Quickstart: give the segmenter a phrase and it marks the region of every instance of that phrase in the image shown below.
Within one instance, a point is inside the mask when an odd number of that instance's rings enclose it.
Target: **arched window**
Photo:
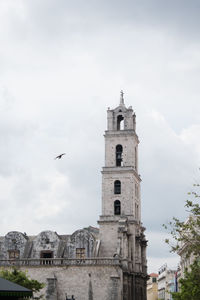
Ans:
[[[121,182],[118,180],[117,179],[114,183],[114,194],[121,194]]]
[[[116,215],[120,215],[121,213],[121,204],[119,200],[115,200],[114,203],[114,214]]]
[[[123,130],[124,128],[124,117],[122,115],[118,115],[117,118],[117,130]]]
[[[117,145],[116,148],[116,166],[122,166],[122,155],[123,149],[122,145]]]

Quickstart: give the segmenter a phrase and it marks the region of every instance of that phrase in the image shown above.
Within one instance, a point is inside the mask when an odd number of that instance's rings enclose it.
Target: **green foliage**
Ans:
[[[186,269],[184,273],[184,278],[180,279],[180,291],[176,293],[172,293],[173,299],[176,300],[199,300],[200,298],[200,264],[196,261],[190,266],[191,270],[189,271]]]
[[[0,277],[1,277],[15,283],[20,285],[33,291],[34,292],[38,292],[44,287],[44,283],[41,283],[36,280],[32,279],[29,279],[28,275],[24,272],[18,269],[14,268],[10,271],[11,270],[1,269],[0,272]]]
[[[174,300],[200,300],[200,264],[198,260],[200,255],[200,206],[198,202],[199,198],[198,190],[200,186],[199,184],[194,184],[194,191],[188,193],[190,200],[186,200],[185,207],[188,214],[188,219],[183,222],[174,216],[172,220],[168,225],[163,225],[165,229],[167,229],[171,235],[172,239],[166,239],[165,242],[170,245],[171,251],[185,256],[186,258],[192,256],[197,258],[194,263],[190,265],[190,270],[186,269],[184,271],[184,278],[181,278],[179,282],[179,292],[171,293]]]
[[[188,214],[188,219],[184,222],[175,217],[173,217],[172,221],[167,224],[162,226],[168,230],[171,235],[172,239],[166,239],[165,242],[171,246],[171,252],[179,253],[184,247],[184,252],[186,256],[190,256],[191,254],[195,255],[199,255],[200,251],[200,206],[197,201],[200,196],[196,191],[187,193],[192,200],[186,200],[185,207]],[[193,189],[199,189],[200,184],[195,184]]]

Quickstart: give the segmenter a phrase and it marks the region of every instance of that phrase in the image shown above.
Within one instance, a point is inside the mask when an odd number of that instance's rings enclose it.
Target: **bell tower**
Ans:
[[[117,257],[121,259],[124,272],[130,272],[130,278],[140,276],[142,279],[136,282],[141,282],[142,290],[146,290],[144,280],[146,272],[146,242],[144,234],[145,229],[142,225],[141,221],[140,176],[138,173],[138,148],[139,140],[136,131],[136,116],[131,106],[127,108],[124,102],[124,94],[121,90],[120,97],[120,104],[114,109],[108,108],[107,115],[107,129],[105,132],[105,165],[102,170],[102,214],[98,222],[100,227],[100,249],[99,256],[104,257]]]
[[[105,165],[102,172],[102,216],[106,216],[106,219],[118,220],[122,217],[126,217],[131,220],[133,219],[139,223],[141,218],[140,211],[140,177],[138,174],[138,147],[139,141],[136,132],[136,116],[133,111],[132,107],[126,108],[124,102],[123,92],[121,91],[119,106],[113,110],[108,109],[107,114],[107,129],[105,132]]]

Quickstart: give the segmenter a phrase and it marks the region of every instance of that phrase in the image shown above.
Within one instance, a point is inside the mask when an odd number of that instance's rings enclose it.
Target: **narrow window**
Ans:
[[[138,157],[137,159],[137,147],[135,147],[135,166],[136,172],[138,168],[137,161]]]
[[[123,149],[122,145],[117,145],[116,148],[116,166],[122,166],[122,155]]]
[[[135,202],[135,219],[137,219],[137,206]]]
[[[76,248],[76,259],[85,259],[85,248]]]
[[[115,200],[114,203],[114,214],[116,215],[120,215],[121,213],[121,204],[119,200]]]
[[[121,194],[121,182],[118,180],[117,179],[114,183],[114,194]]]
[[[124,117],[121,115],[120,114],[117,118],[117,130],[123,130],[124,128]]]
[[[136,220],[138,220],[139,214],[139,207],[135,202],[135,216]]]
[[[41,264],[45,265],[49,265],[52,264],[53,260],[52,262],[53,254],[53,252],[51,251],[41,251],[40,257],[42,258],[41,263]]]
[[[135,184],[135,195],[138,199],[139,196],[139,192],[138,185]]]

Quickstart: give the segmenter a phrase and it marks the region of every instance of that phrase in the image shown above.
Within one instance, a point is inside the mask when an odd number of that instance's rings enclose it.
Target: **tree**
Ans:
[[[180,289],[179,292],[172,293],[174,300],[200,300],[200,263],[199,259],[200,255],[200,206],[197,201],[200,196],[195,189],[199,189],[199,184],[194,184],[194,191],[187,194],[190,196],[191,200],[186,200],[185,207],[188,213],[188,217],[186,221],[181,221],[177,218],[173,217],[172,221],[167,225],[162,225],[167,229],[171,235],[172,239],[166,239],[165,242],[170,245],[171,251],[176,253],[187,258],[193,257],[193,263],[189,267],[184,270],[184,278],[181,278],[179,282]]]
[[[172,240],[166,238],[165,242],[171,246],[171,252],[179,253],[180,251],[184,250],[185,255],[189,257],[192,253],[194,256],[198,256],[200,252],[200,206],[198,202],[194,202],[200,197],[196,190],[187,194],[194,199],[190,200],[186,200],[185,208],[188,213],[188,219],[185,221],[180,221],[177,217],[173,217],[172,221],[167,225],[163,225],[169,232],[172,236]],[[195,184],[194,187],[199,188],[200,184]]]
[[[36,280],[32,279],[30,279],[26,273],[16,268],[14,268],[11,270],[1,269],[0,272],[0,277],[1,277],[15,283],[20,285],[33,291],[34,292],[38,292],[44,287],[44,283],[41,283]]]
[[[199,300],[200,298],[200,267],[199,262],[195,261],[190,267],[191,268],[190,272],[186,269],[185,268],[184,274],[184,278],[181,278],[180,281],[180,291],[172,294],[174,300]]]

